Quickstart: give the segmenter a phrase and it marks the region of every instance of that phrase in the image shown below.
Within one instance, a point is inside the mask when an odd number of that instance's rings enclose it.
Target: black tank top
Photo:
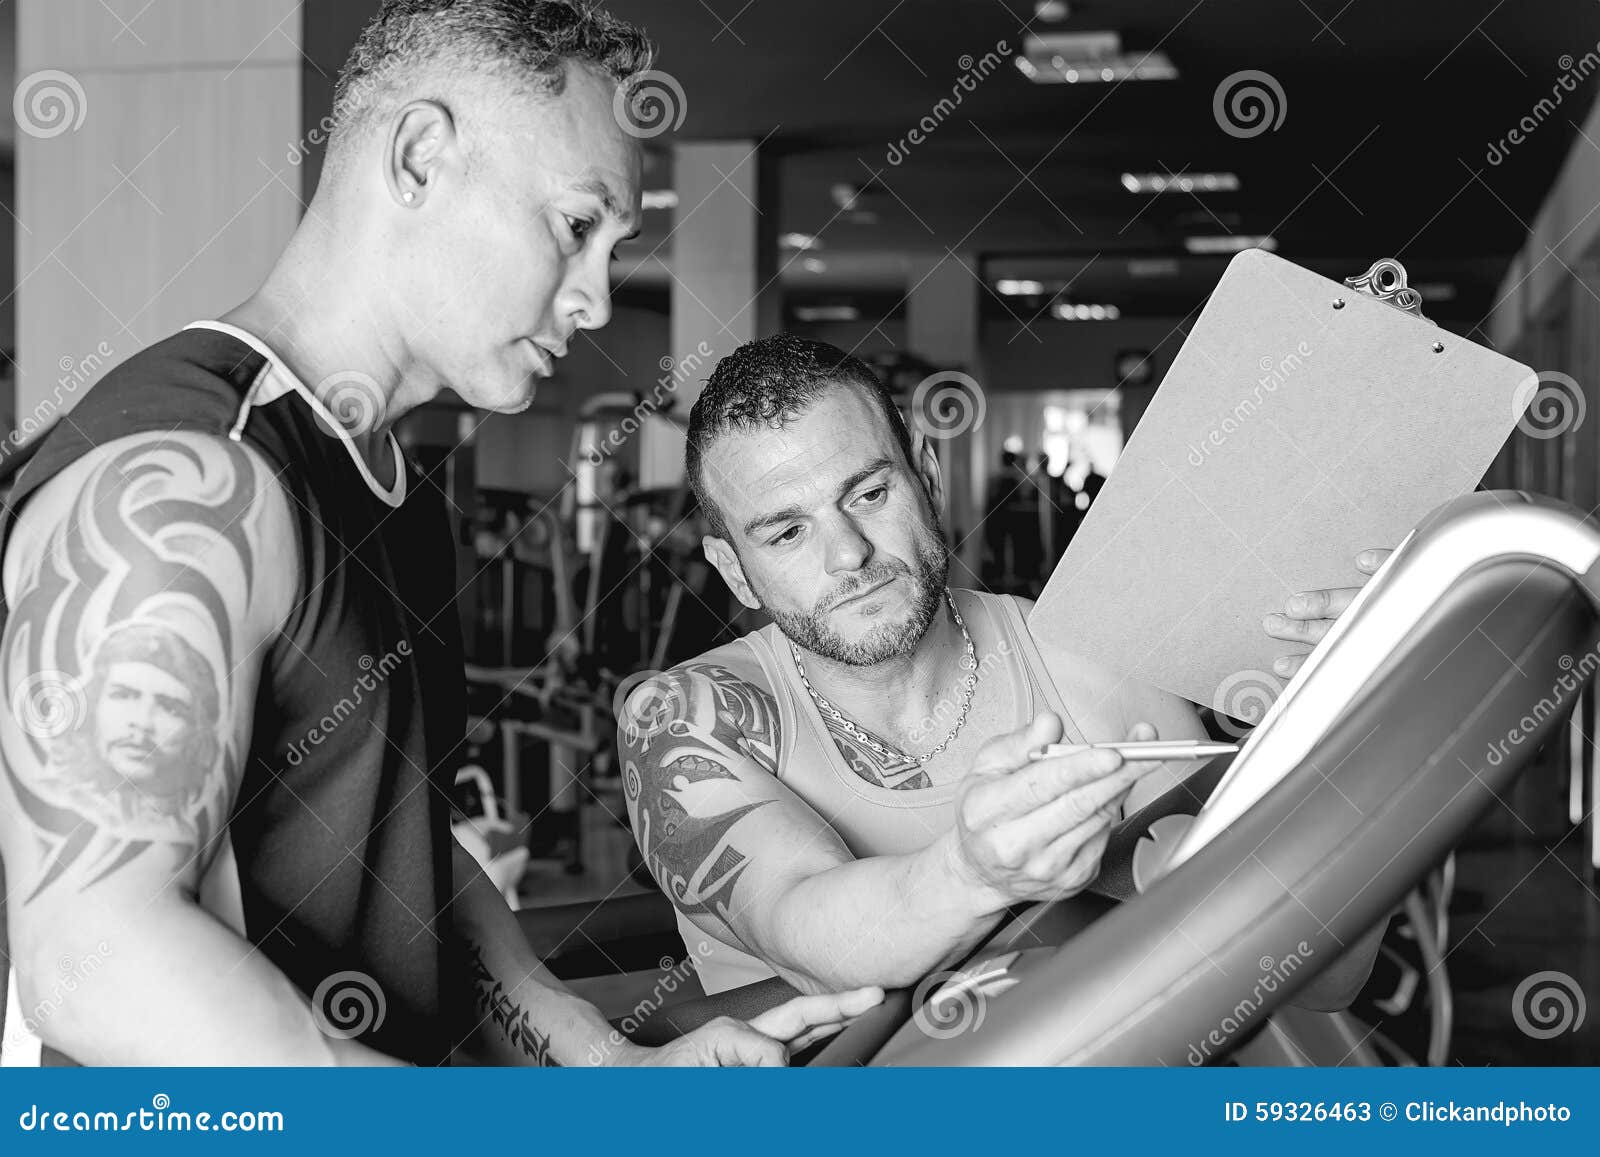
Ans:
[[[300,599],[264,659],[245,770],[229,826],[244,936],[311,999],[358,986],[373,995],[371,1027],[357,1039],[391,1056],[421,1064],[445,1064],[451,1047],[446,1000],[452,860],[449,821],[452,758],[464,737],[465,699],[451,532],[440,491],[395,451],[403,497],[397,506],[379,496],[346,444],[318,423],[310,400],[293,390],[266,401],[254,384],[293,379],[238,335],[191,327],[114,367],[47,435],[18,477],[9,508],[0,519],[0,547],[29,495],[95,446],[135,433],[179,429],[228,437],[230,429],[264,456],[288,491],[297,525]]]

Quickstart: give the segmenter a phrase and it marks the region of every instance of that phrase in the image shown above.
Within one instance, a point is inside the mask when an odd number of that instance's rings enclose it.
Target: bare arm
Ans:
[[[881,991],[870,989],[797,998],[764,1013],[747,1023],[720,1017],[660,1048],[639,1047],[613,1028],[595,1008],[572,993],[535,958],[506,902],[470,855],[457,844],[454,848],[454,868],[458,894],[454,905],[455,929],[471,989],[473,1017],[460,1048],[483,1063],[507,1065],[672,1066],[776,1066],[786,1063],[789,1053],[831,1033],[882,999]]]
[[[457,945],[471,997],[472,1022],[463,1029],[462,1049],[487,1064],[548,1066],[614,1063],[622,1058],[620,1051],[606,1046],[612,1028],[595,1008],[569,992],[535,957],[505,900],[470,854],[453,841],[454,877],[457,892],[452,908]]]
[[[975,769],[958,811],[962,820],[919,852],[855,859],[827,822],[776,777],[777,710],[769,691],[723,667],[690,663],[636,690],[619,730],[627,798],[636,838],[652,873],[674,904],[703,930],[748,949],[805,992],[855,984],[906,986],[973,946],[1016,899],[1065,894],[1092,881],[1113,808],[1132,780],[1108,751],[1027,765],[1025,750],[1060,736],[1059,722],[1042,723],[992,744]]]
[[[263,647],[280,627],[294,596],[293,533],[286,497],[257,453],[217,437],[171,433],[128,437],[97,449],[50,481],[28,502],[7,547],[4,576],[9,614],[0,648],[6,708],[0,715],[0,850],[10,891],[7,910],[21,999],[31,1008],[55,976],[59,961],[99,957],[99,964],[39,1026],[45,1041],[83,1063],[116,1065],[386,1063],[381,1054],[319,1032],[307,1000],[260,952],[198,904],[200,883],[219,848],[242,774]]]
[[[323,1033],[305,997],[251,943],[200,905],[202,881],[221,848],[248,750],[263,647],[279,632],[297,594],[288,499],[256,452],[217,437],[174,433],[121,438],[74,463],[32,497],[7,546],[4,577],[9,614],[0,648],[7,711],[0,712],[0,856],[4,859],[10,939],[24,1006],[39,1009],[62,961],[96,961],[60,1006],[36,1020],[44,1040],[82,1063],[115,1065],[397,1063],[333,1031]],[[458,916],[467,946],[463,961],[482,1020],[478,1043],[496,1060],[521,1063],[579,1062],[613,1034],[595,1009],[569,994],[533,958],[502,898],[458,848]],[[856,993],[775,1010],[755,1026],[716,1022],[662,1050],[639,1050],[624,1041],[610,1061],[735,1064],[782,1063],[785,1044],[868,1008],[876,994]]]

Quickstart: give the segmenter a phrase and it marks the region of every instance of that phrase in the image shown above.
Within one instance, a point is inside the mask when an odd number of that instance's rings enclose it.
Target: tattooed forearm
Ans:
[[[37,497],[22,516],[49,528],[25,554],[0,647],[5,697],[12,717],[4,731],[6,776],[40,851],[36,871],[17,883],[24,905],[67,876],[86,888],[159,845],[180,845],[202,862],[225,820],[239,759],[231,721],[237,698],[236,669],[242,660],[239,630],[251,598],[258,555],[258,496],[266,480],[254,459],[229,441],[192,437],[146,438],[102,459],[71,501],[52,505]]]
[[[550,1037],[533,1026],[528,1013],[521,1005],[511,1000],[502,981],[493,975],[477,945],[470,945],[468,965],[473,987],[475,1005],[479,1014],[490,1018],[509,1043],[527,1057],[533,1066],[560,1067],[560,1063],[550,1054]]]
[[[740,784],[729,765],[733,758],[746,757],[770,773],[776,773],[779,737],[777,706],[771,695],[723,667],[697,663],[654,678],[630,695],[618,739],[623,753],[625,789],[637,841],[656,880],[684,915],[711,917],[731,929],[731,891],[748,864],[747,856],[730,839],[731,830],[747,815],[771,801],[747,802],[738,791],[718,790]]]

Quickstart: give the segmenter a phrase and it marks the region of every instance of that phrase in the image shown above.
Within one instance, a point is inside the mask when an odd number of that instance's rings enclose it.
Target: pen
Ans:
[[[1154,761],[1210,759],[1217,756],[1237,753],[1239,746],[1233,743],[1198,741],[1123,741],[1086,744],[1055,744],[1029,752],[1030,759],[1054,758],[1094,749],[1108,749],[1117,751],[1129,760],[1150,760]]]

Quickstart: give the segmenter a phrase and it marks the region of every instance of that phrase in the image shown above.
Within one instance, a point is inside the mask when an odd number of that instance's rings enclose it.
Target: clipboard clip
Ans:
[[[1361,276],[1344,278],[1344,284],[1351,289],[1376,298],[1431,324],[1435,324],[1421,312],[1421,293],[1407,285],[1407,272],[1400,262],[1392,257],[1375,261]]]

